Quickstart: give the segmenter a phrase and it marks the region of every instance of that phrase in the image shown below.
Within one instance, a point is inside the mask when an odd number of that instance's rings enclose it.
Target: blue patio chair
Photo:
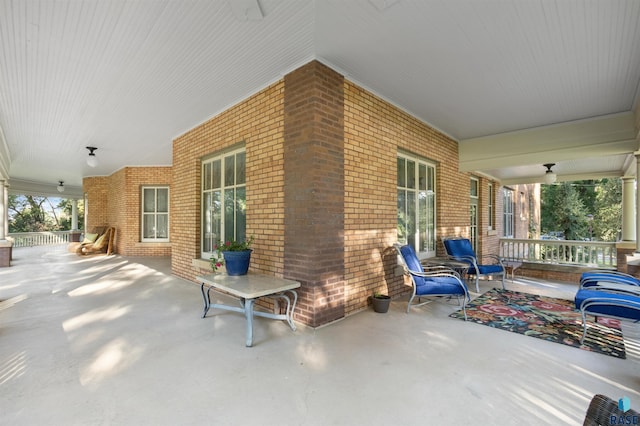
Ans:
[[[599,286],[601,282],[605,285],[612,283],[617,283],[633,285],[640,287],[640,280],[632,275],[612,270],[593,270],[582,273],[580,281],[580,287],[590,287]]]
[[[492,276],[501,276],[503,289],[505,289],[505,279],[506,273],[505,268],[500,257],[496,255],[486,255],[482,257],[491,259],[491,263],[480,263],[473,249],[470,240],[465,238],[447,238],[442,241],[449,258],[459,261],[467,262],[470,268],[466,271],[468,276],[475,276],[475,282],[476,290],[479,294],[479,277],[483,276],[487,277]]]
[[[456,296],[459,302],[462,297],[462,308],[466,321],[466,305],[470,298],[466,284],[460,278],[459,274],[448,268],[441,266],[436,266],[424,268],[420,262],[412,246],[408,245],[403,245],[396,243],[394,245],[399,255],[405,274],[410,277],[412,285],[412,293],[409,300],[407,308],[407,314],[412,306],[420,306],[431,302],[431,299],[422,302],[422,298],[439,297],[449,297]],[[412,303],[417,297],[418,303]]]
[[[584,286],[582,284],[575,297],[575,304],[577,309],[580,310],[582,316],[583,334],[580,342],[583,343],[586,336],[588,328],[587,323],[587,315],[591,315],[595,317],[601,316],[625,320],[640,321],[640,285],[622,281],[599,281],[594,283],[594,281],[587,281]]]

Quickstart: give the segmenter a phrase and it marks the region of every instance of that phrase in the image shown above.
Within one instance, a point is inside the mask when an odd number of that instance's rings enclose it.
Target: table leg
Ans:
[[[293,331],[296,331],[296,326],[293,320],[293,314],[297,300],[297,293],[293,290],[285,290],[285,291],[269,296],[273,299],[274,307],[274,314],[276,318],[280,318],[286,320],[288,324]],[[284,300],[286,303],[285,313],[281,314],[280,299]],[[291,297],[287,294],[290,293]]]
[[[205,317],[209,309],[210,305],[209,291],[205,292],[204,288],[206,284],[202,283],[201,286],[201,293],[203,297],[204,307],[202,318],[206,318]]]
[[[293,296],[293,301],[291,304],[289,299],[287,299],[288,304],[287,305],[287,311],[286,315],[287,317],[287,321],[291,329],[294,331],[296,330],[296,327],[293,321],[293,312],[294,312],[297,301],[297,292],[293,290],[288,290]]]
[[[245,299],[244,306],[244,310],[247,322],[246,327],[246,346],[251,348],[253,341],[253,310],[255,299]]]

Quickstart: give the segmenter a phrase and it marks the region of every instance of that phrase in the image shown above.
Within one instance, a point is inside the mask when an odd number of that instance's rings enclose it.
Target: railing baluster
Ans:
[[[49,232],[36,232],[14,233],[9,233],[8,236],[14,239],[14,247],[27,247],[51,245],[57,245],[67,243],[70,241],[69,234],[70,236],[71,231],[53,231]]]
[[[504,238],[500,241],[501,255],[510,259],[544,263],[555,263],[577,265],[586,265],[594,267],[616,267],[616,243],[612,242],[556,240],[516,239]]]

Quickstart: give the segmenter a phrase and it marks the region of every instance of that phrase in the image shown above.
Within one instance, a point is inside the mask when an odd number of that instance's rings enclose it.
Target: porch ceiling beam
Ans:
[[[631,153],[638,150],[637,131],[633,111],[617,114],[506,133],[483,137],[461,140],[459,144],[459,169],[463,172],[497,169],[507,166],[527,165],[612,155]]]
[[[576,174],[569,174],[557,175],[557,179],[556,182],[570,182],[584,180],[611,178],[624,176],[624,173],[617,171],[608,171],[606,172],[580,173]],[[519,185],[517,184],[545,183],[542,175],[535,176],[525,177],[510,179],[503,179],[499,181],[503,185]]]
[[[50,184],[46,184],[35,182],[15,179],[11,179],[9,182],[9,194],[42,196],[55,197],[69,199],[83,199],[84,195],[82,187],[68,185],[64,184],[65,190],[63,193],[57,192],[57,182],[53,182]]]
[[[0,179],[5,181],[9,180],[9,172],[11,163],[11,159],[9,150],[6,141],[2,127],[0,127]]]

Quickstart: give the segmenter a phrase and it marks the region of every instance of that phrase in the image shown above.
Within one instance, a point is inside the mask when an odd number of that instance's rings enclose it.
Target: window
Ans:
[[[234,151],[209,159],[202,164],[202,257],[208,259],[214,251],[214,247],[218,241],[234,240],[244,240],[246,236],[246,214],[245,153],[242,149]]]
[[[478,199],[479,193],[478,195],[479,181],[476,177],[471,177],[470,182],[470,196],[475,199]]]
[[[474,250],[477,251],[478,229],[478,200],[479,196],[478,192],[479,186],[479,180],[473,176],[470,181],[470,241]]]
[[[399,242],[412,245],[420,257],[435,256],[436,247],[435,224],[435,165],[426,161],[407,155],[399,154],[397,160],[397,203],[398,209],[397,230]]]
[[[493,183],[489,183],[488,186],[488,204],[487,202],[488,210],[488,230],[493,230],[494,228],[494,188]]]
[[[508,237],[514,237],[514,203],[513,190],[505,188],[503,190],[503,236]]]
[[[141,242],[169,242],[169,187],[150,187],[146,186],[142,188],[142,229]]]
[[[534,212],[535,206],[535,200],[533,194],[529,193],[528,196],[529,196],[528,219],[529,223],[528,228],[528,238],[532,239],[535,238],[536,232],[538,228]]]

